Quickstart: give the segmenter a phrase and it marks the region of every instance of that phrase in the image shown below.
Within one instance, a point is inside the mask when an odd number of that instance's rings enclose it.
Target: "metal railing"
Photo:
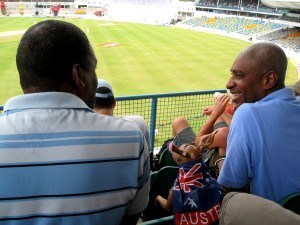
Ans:
[[[172,121],[178,117],[186,117],[196,133],[205,121],[206,121],[207,117],[202,115],[202,112],[205,107],[213,104],[214,100],[213,93],[218,92],[224,93],[227,91],[223,89],[221,90],[215,90],[191,92],[173,93],[163,94],[143,95],[135,96],[117,97],[117,105],[114,112],[115,116],[134,115],[140,115],[145,119],[146,123],[150,130],[150,137],[152,149],[158,148],[163,144],[165,140],[172,137]]]

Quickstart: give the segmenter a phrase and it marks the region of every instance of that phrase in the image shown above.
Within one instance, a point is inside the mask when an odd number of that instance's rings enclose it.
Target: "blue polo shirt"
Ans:
[[[66,93],[51,92],[47,93],[28,94],[15,97],[9,100],[4,106],[4,112],[0,117],[0,224],[41,225],[55,224],[72,225],[119,224],[123,216],[139,213],[147,206],[149,187],[149,156],[148,147],[140,130],[134,122],[119,118],[100,115],[89,109],[83,101],[74,95]]]
[[[250,182],[251,193],[276,202],[288,195],[300,191],[300,175],[299,171],[300,153],[300,98],[296,98],[292,89],[286,88],[272,93],[256,103],[250,104],[245,103],[239,107],[234,116],[231,125],[228,139],[227,156],[220,174],[218,181],[222,186],[233,188],[240,188],[245,186]]]

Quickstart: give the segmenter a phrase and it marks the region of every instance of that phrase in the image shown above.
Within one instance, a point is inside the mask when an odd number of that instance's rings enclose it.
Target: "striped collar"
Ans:
[[[5,104],[3,109],[4,113],[8,113],[10,111],[18,111],[28,109],[46,109],[44,108],[53,109],[83,109],[87,110],[92,111],[81,99],[74,95],[69,93],[61,92],[45,92],[41,93],[37,93],[20,95],[12,98],[8,100]]]

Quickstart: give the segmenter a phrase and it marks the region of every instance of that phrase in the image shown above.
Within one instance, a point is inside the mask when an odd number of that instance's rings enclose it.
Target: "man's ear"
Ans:
[[[113,110],[116,106],[116,99],[114,99],[113,108]]]
[[[83,89],[85,86],[84,78],[82,72],[82,70],[79,64],[74,64],[72,70],[72,75],[73,81],[77,88],[79,89]]]
[[[276,72],[274,71],[269,71],[269,72],[265,74],[263,84],[263,88],[266,90],[272,89],[276,84],[277,82],[278,76]]]

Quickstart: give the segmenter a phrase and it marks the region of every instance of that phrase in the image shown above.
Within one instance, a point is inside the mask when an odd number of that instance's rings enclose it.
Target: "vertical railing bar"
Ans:
[[[151,102],[151,109],[150,126],[150,142],[151,140],[150,152],[153,152],[154,150],[155,133],[156,125],[156,120],[157,104],[157,97],[152,97]]]

